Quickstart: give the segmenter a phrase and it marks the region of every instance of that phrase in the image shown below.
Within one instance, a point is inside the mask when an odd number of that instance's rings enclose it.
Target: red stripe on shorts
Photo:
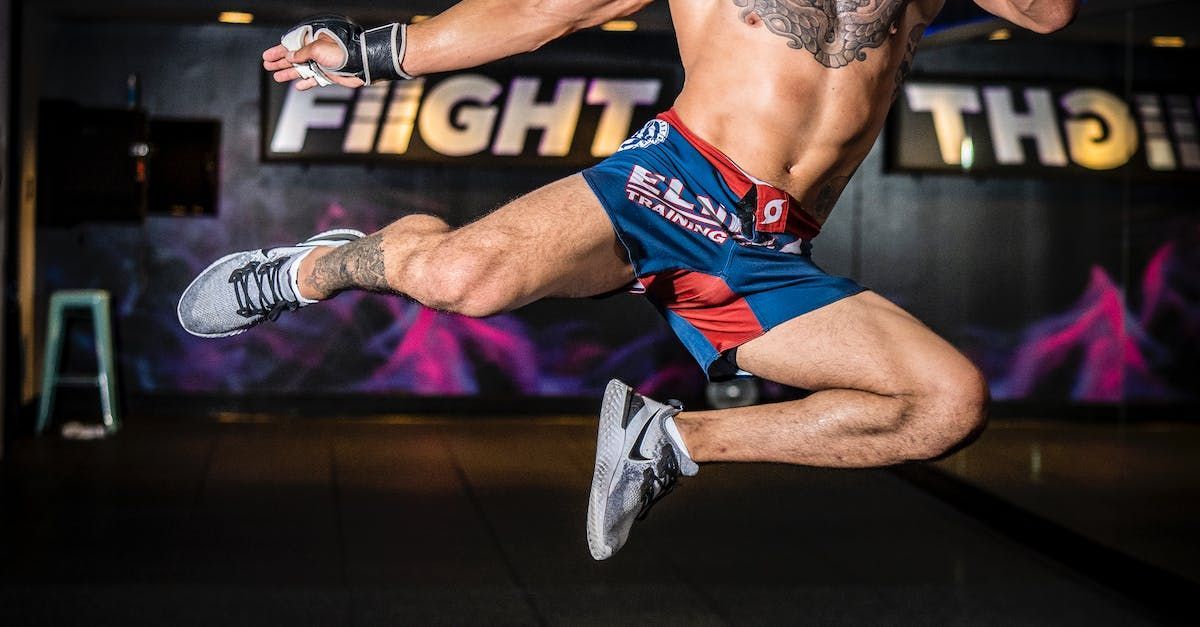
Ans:
[[[761,335],[764,330],[746,300],[732,291],[724,281],[717,277],[687,270],[676,270],[642,277],[640,281],[646,287],[646,296],[683,318],[699,331],[720,352],[733,348]]]

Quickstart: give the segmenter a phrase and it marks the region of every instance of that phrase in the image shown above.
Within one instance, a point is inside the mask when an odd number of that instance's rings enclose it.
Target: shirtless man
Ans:
[[[585,297],[629,287],[646,293],[711,379],[744,373],[813,392],[802,400],[716,411],[687,411],[640,396],[618,380],[608,384],[602,407],[587,525],[588,545],[595,560],[608,558],[624,544],[633,523],[674,486],[678,475],[695,475],[703,462],[776,462],[831,467],[870,467],[938,457],[961,443],[984,425],[988,391],[982,375],[962,354],[898,306],[844,278],[828,276],[811,261],[810,245],[851,176],[875,141],[925,28],[941,8],[942,0],[670,0],[686,81],[673,109],[651,121],[610,158],[584,172],[547,185],[458,230],[432,215],[408,215],[370,236],[348,229],[322,233],[294,246],[234,253],[215,262],[191,284],[179,302],[179,320],[188,331],[207,338],[232,335],[288,311],[353,289],[402,294],[433,308],[473,316],[489,316],[550,296]],[[463,0],[440,15],[416,24],[363,30],[341,18],[311,19],[263,54],[265,68],[300,90],[334,82],[347,86],[463,69],[534,49],[566,34],[635,13],[650,0]],[[1046,33],[1064,27],[1074,16],[1078,0],[976,0],[983,8],[1022,27]]]

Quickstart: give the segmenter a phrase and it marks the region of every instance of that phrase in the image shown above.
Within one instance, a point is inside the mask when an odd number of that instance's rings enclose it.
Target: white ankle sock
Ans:
[[[670,417],[665,420],[664,428],[680,452],[691,461],[690,453],[674,421],[673,417]]]
[[[320,301],[318,301],[306,298],[301,295],[298,283],[298,273],[299,267],[304,258],[312,252],[316,248],[311,248],[296,255],[291,259],[287,269],[289,283],[294,295],[302,305],[309,305]]]

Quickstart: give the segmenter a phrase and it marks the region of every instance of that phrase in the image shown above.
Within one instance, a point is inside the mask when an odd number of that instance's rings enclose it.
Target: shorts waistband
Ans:
[[[676,129],[696,151],[702,155],[719,173],[730,189],[748,205],[752,203],[755,210],[755,228],[761,233],[790,233],[804,240],[810,240],[820,233],[821,227],[808,213],[801,209],[800,202],[786,192],[748,174],[716,147],[699,137],[684,124],[674,109],[660,113],[657,117]]]

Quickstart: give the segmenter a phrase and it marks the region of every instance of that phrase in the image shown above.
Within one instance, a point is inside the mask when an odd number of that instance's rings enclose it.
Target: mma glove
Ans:
[[[338,67],[324,67],[314,61],[293,64],[302,78],[313,78],[322,88],[333,83],[329,76],[358,77],[368,86],[382,81],[414,78],[401,69],[405,51],[406,24],[393,23],[375,28],[365,29],[347,17],[338,15],[322,15],[305,19],[282,36],[281,43],[290,51],[295,51],[313,42],[321,35],[326,35],[339,45],[344,53],[344,63]]]

